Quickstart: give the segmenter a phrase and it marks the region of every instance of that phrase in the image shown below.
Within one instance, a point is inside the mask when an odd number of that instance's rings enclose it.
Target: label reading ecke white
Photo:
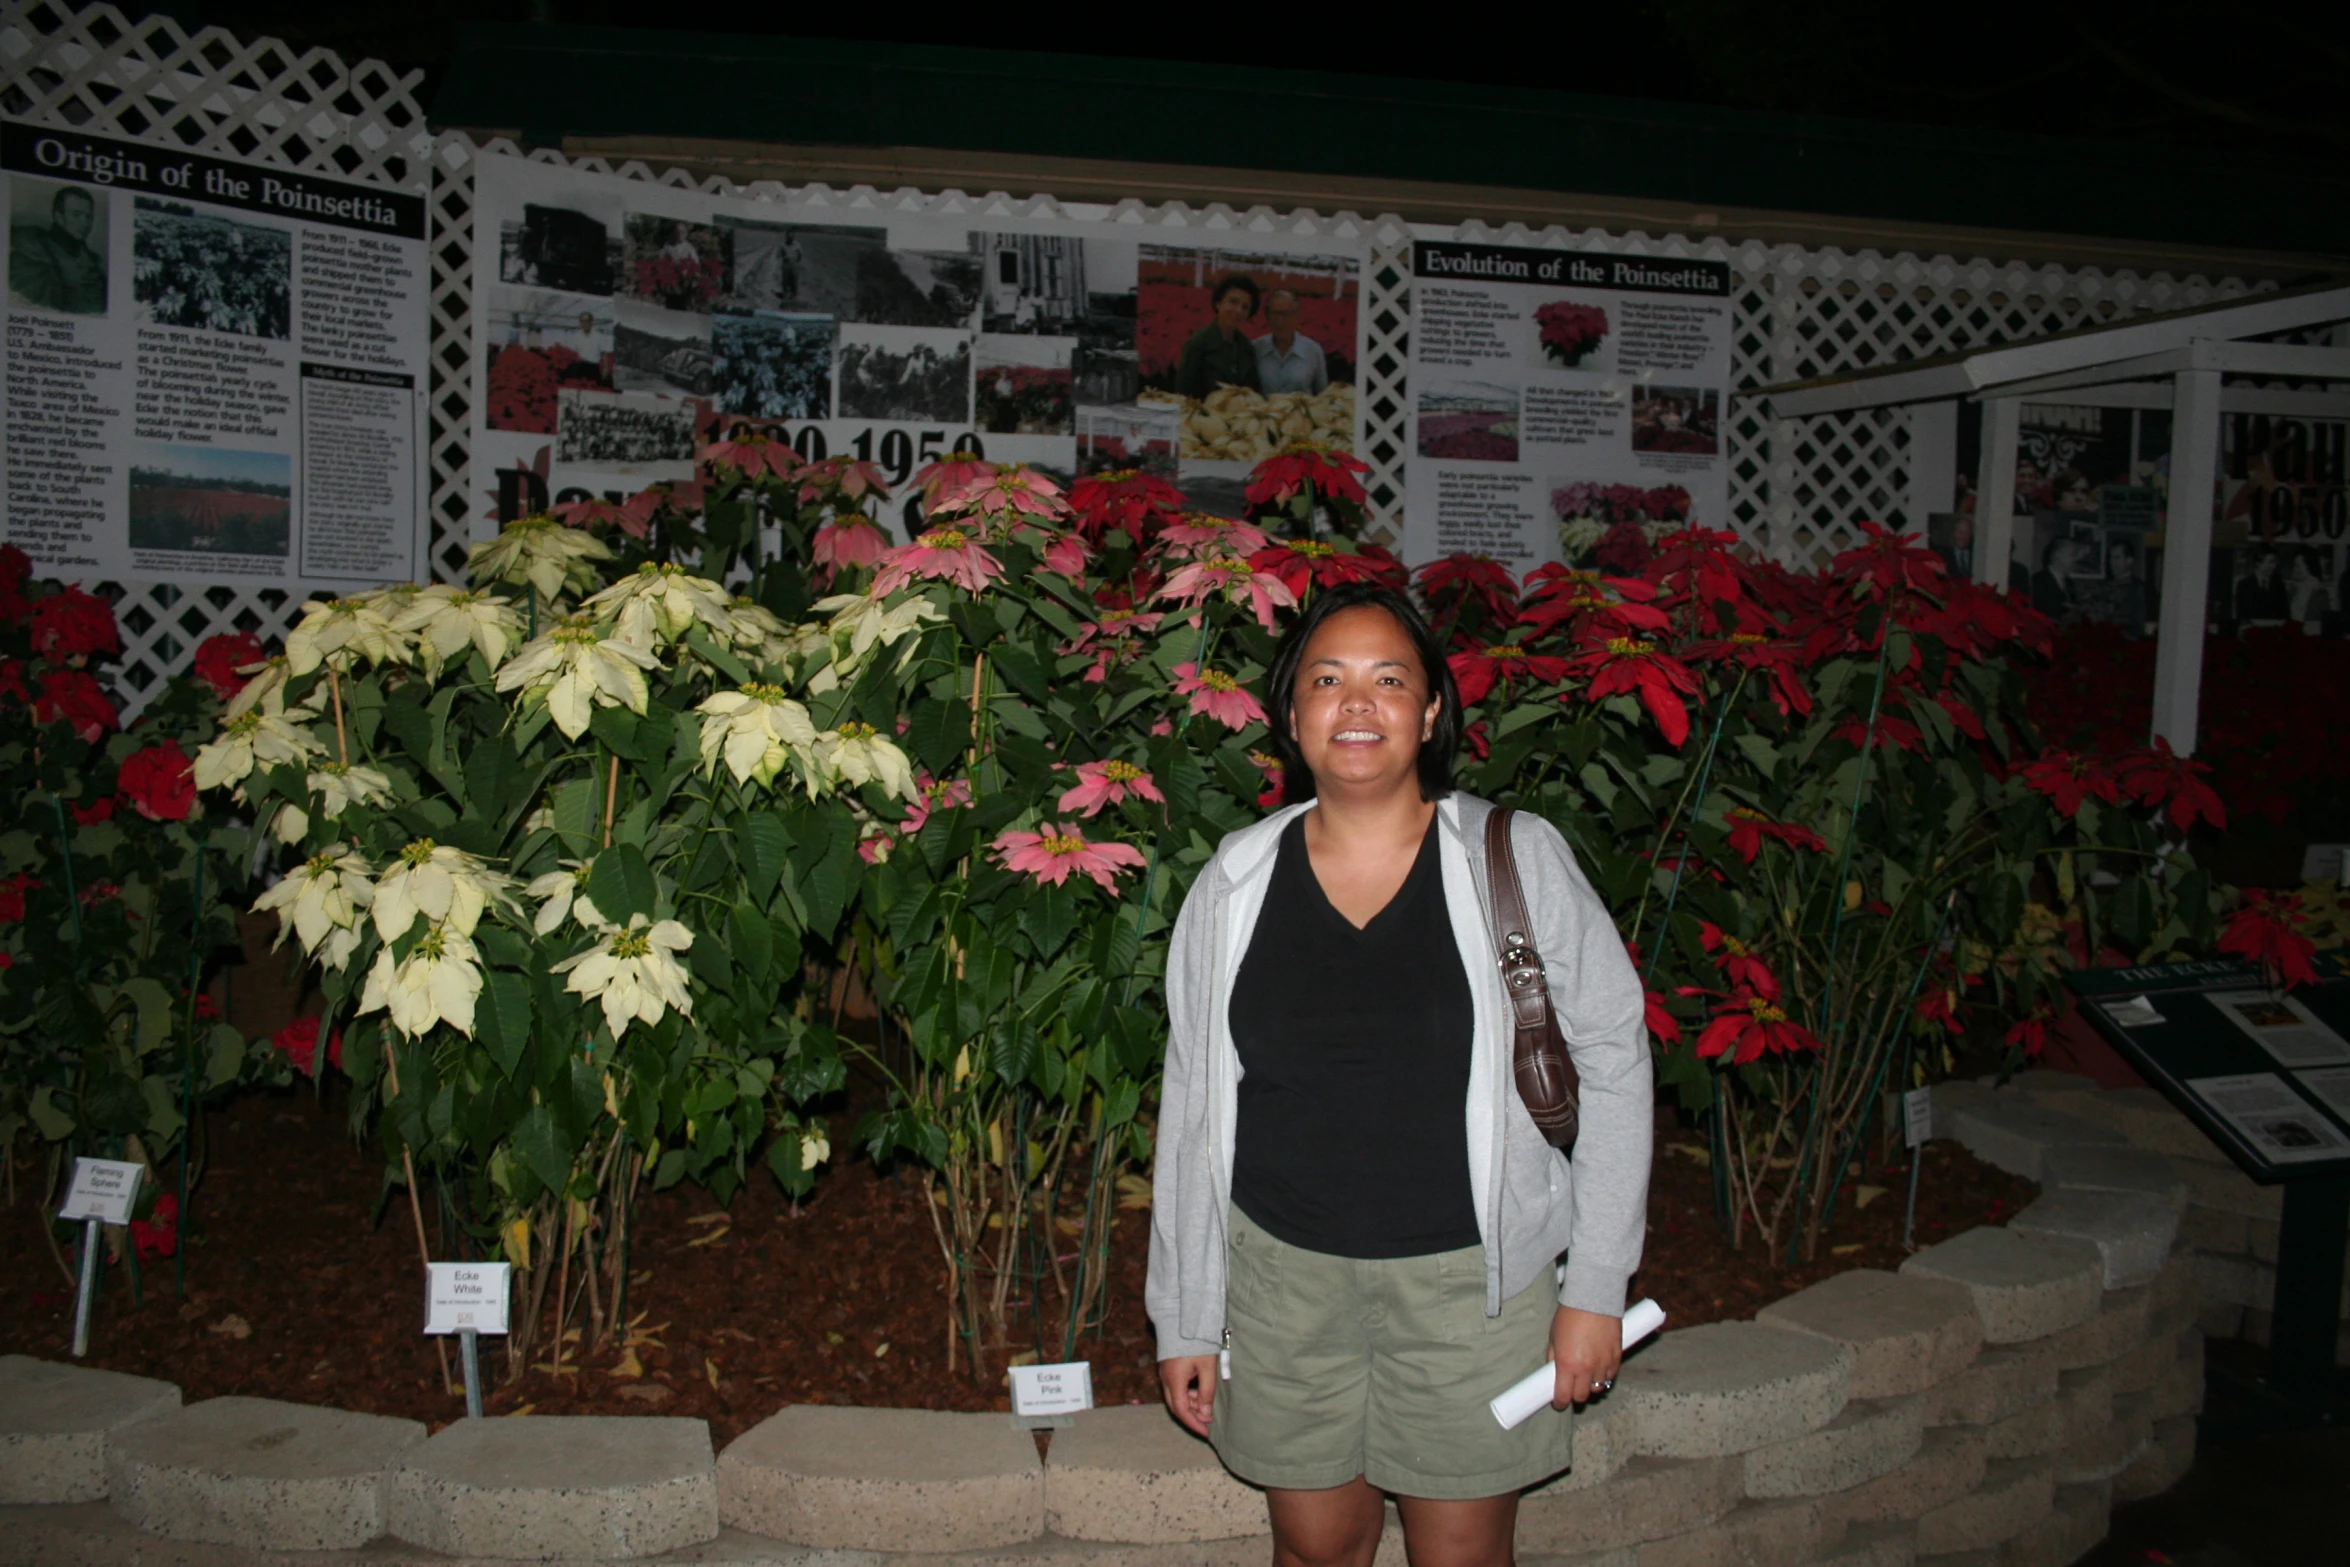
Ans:
[[[510,1267],[506,1262],[430,1263],[426,1334],[449,1334],[468,1330],[484,1334],[505,1334],[508,1330],[508,1310]]]
[[[119,1161],[77,1157],[74,1174],[58,1218],[69,1221],[97,1220],[111,1225],[129,1222],[145,1167],[137,1161]]]
[[[1094,1407],[1089,1361],[1058,1364],[1010,1367],[1013,1413],[1022,1417],[1083,1412]]]

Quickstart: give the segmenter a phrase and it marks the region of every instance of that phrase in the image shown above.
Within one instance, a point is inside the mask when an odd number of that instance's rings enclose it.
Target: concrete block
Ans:
[[[1535,1490],[1565,1492],[1585,1489],[1608,1481],[1630,1457],[1623,1438],[1631,1423],[1622,1406],[1606,1398],[1575,1412],[1572,1429],[1570,1469],[1541,1483]]]
[[[1814,1334],[1845,1346],[1853,1358],[1849,1396],[1862,1399],[1886,1398],[1923,1391],[1954,1376],[1974,1360],[1982,1345],[1982,1329],[1969,1292],[1954,1282],[1867,1269],[1840,1273],[1763,1308],[1754,1319],[1762,1325]]]
[[[2149,1335],[2174,1332],[2194,1321],[2196,1303],[2196,1272],[2192,1253],[2175,1246],[2150,1286]]]
[[[2115,1397],[2109,1368],[2091,1368],[2060,1374],[2058,1392],[2052,1403],[2066,1422],[2063,1449],[2068,1450],[2088,1441],[2111,1426],[2115,1418]]]
[[[1098,1409],[1075,1416],[1075,1426],[1055,1433],[1044,1470],[1044,1526],[1054,1534],[1082,1540],[1159,1543],[1260,1535],[1267,1529],[1264,1495],[1226,1472],[1210,1446],[1175,1423],[1162,1406],[1142,1405]]]
[[[2192,1468],[2196,1449],[2196,1423],[2192,1416],[2181,1415],[2153,1422],[2148,1446],[2138,1459],[2114,1479],[2113,1496],[2118,1503],[2136,1501],[2169,1490]]]
[[[1815,1430],[1833,1418],[1846,1402],[1853,1357],[1843,1346],[1811,1334],[1785,1331],[1749,1322],[1720,1322],[1669,1333],[1624,1365],[1610,1401],[1620,1400],[1631,1452],[1667,1457],[1694,1458],[1736,1453]]]
[[[2061,1372],[2115,1361],[2147,1342],[2152,1288],[2143,1286],[2105,1292],[2098,1313],[2087,1321],[2052,1336],[2050,1342]]]
[[[1898,1468],[1916,1455],[1923,1437],[1923,1403],[1918,1396],[1891,1399],[1851,1401],[1829,1424],[1805,1435],[1752,1450],[1744,1458],[1746,1494],[1756,1498],[1806,1497],[1850,1489]]]
[[[1921,1556],[1960,1551],[1991,1549],[2026,1530],[2046,1516],[2053,1505],[2054,1480],[2046,1461],[2036,1459],[1988,1461],[1981,1484],[1973,1492],[1923,1515],[1918,1521],[1918,1545]]]
[[[1948,1425],[1987,1426],[2055,1397],[2058,1373],[2053,1345],[2046,1339],[2018,1345],[1988,1347],[1974,1364],[1954,1378],[1931,1389],[1923,1397],[1928,1428]]]
[[[2015,1095],[2001,1092],[1986,1082],[1955,1079],[1932,1085],[1933,1135],[1939,1138],[1955,1138],[1957,1117],[1968,1109],[2007,1104]]]
[[[385,1532],[384,1472],[425,1441],[426,1428],[417,1422],[254,1398],[230,1397],[208,1400],[119,1429],[110,1437],[108,1503],[119,1518],[143,1531],[181,1540],[282,1550],[353,1548]]]
[[[2204,1340],[2201,1334],[2190,1331],[2181,1337],[2179,1357],[2145,1393],[2150,1400],[2147,1415],[2155,1422],[2200,1413],[2204,1401],[2205,1385]]]
[[[2178,1167],[2189,1187],[2189,1204],[2275,1222],[2282,1216],[2283,1184],[2260,1185],[2231,1163],[2216,1164],[2198,1161],[2182,1161]]]
[[[1749,1501],[1722,1518],[1699,1529],[1641,1545],[1637,1557],[1638,1567],[1801,1567],[1817,1561],[1824,1531],[1821,1509],[1814,1500]]]
[[[1828,1549],[1819,1559],[1819,1567],[1915,1567],[1915,1525],[1905,1520],[1889,1520],[1882,1522],[1859,1525],[1849,1528],[1840,1544]]]
[[[2103,1292],[2104,1262],[2098,1248],[2084,1241],[2018,1234],[2008,1229],[1980,1227],[1910,1256],[1900,1267],[1901,1274],[1951,1280],[1969,1289],[1988,1344],[2008,1344],[2049,1336],[2094,1316]]]
[[[2110,1417],[2052,1455],[2056,1479],[2063,1484],[2108,1484],[2144,1454],[2150,1440],[2153,1421],[2149,1417],[2153,1394],[2142,1393],[2113,1398],[2108,1394]]]
[[[799,1544],[852,1549],[939,1552],[1002,1546],[1035,1538],[1043,1530],[1045,1478],[1032,1438],[1001,1415],[804,1405],[785,1408],[729,1445],[718,1461],[720,1517],[727,1525]]]
[[[2048,1190],[2075,1190],[2141,1193],[2162,1199],[2175,1213],[2187,1207],[2189,1187],[2178,1162],[2168,1156],[2122,1146],[2063,1145],[2049,1149],[2043,1161],[2042,1185]]]
[[[2246,1222],[2247,1248],[2256,1262],[2273,1266],[2278,1260],[2281,1225],[2280,1221],[2248,1218]]]
[[[1563,1556],[1547,1554],[1531,1555],[1520,1552],[1515,1556],[1516,1567],[1638,1567],[1639,1551],[1637,1546],[1624,1546],[1612,1550]],[[1249,1567],[1261,1567],[1260,1563],[1252,1563]]]
[[[388,1526],[402,1540],[450,1555],[502,1558],[608,1560],[670,1551],[711,1541],[719,1534],[718,1483],[707,1424],[698,1418],[573,1416],[480,1419],[456,1421],[409,1454],[386,1481]]]
[[[2158,1092],[2148,1087],[2111,1089],[2081,1101],[2077,1113],[2121,1134],[2131,1146],[2188,1161],[2226,1165],[2228,1156]]]
[[[2111,1498],[2109,1485],[2059,1484],[2055,1489],[2049,1513],[2038,1522],[2002,1543],[1999,1552],[2000,1567],[2067,1567],[2094,1548],[2106,1535],[2110,1516]]]
[[[1935,1554],[1931,1555],[1920,1554],[1915,1559],[1917,1567],[2000,1567],[1998,1549],[1992,1548],[1983,1550]]]
[[[1687,1460],[1635,1457],[1609,1483],[1566,1492],[1548,1487],[1528,1493],[1520,1505],[1516,1539],[1521,1553],[1569,1555],[1601,1551],[1691,1532],[1727,1515],[1743,1501],[1743,1468],[1736,1458],[1724,1457]]]
[[[1955,1427],[1925,1431],[1917,1454],[1905,1464],[1873,1480],[1825,1499],[1825,1504],[1852,1525],[1889,1520],[1912,1520],[1971,1494],[1981,1483],[1987,1468],[1981,1433],[1971,1428]]]
[[[100,1500],[106,1496],[109,1433],[180,1407],[181,1389],[167,1382],[13,1355],[0,1356],[0,1504],[63,1504]]]
[[[2046,1152],[2056,1146],[2114,1146],[2123,1143],[2122,1136],[2110,1128],[2044,1106],[2021,1096],[2003,1095],[1991,1102],[1971,1104],[1960,1109],[1948,1128],[1937,1122],[1936,1130],[1956,1137],[1974,1156],[2003,1170],[2036,1181],[2042,1180]]]
[[[2223,1256],[2201,1251],[2192,1254],[2195,1277],[2195,1297],[2199,1306],[2224,1305],[2230,1306],[2267,1305],[2267,1300],[2255,1294],[2255,1266],[2247,1256]]]
[[[2009,1090],[2037,1098],[2052,1096],[2102,1092],[2101,1087],[2095,1080],[2081,1074],[2042,1068],[2030,1068],[2016,1074],[2005,1085]]]
[[[2085,1241],[2097,1247],[2103,1262],[2103,1287],[2109,1291],[2149,1285],[2171,1250],[2178,1223],[2177,1211],[2162,1198],[2146,1193],[2063,1189],[2046,1193],[2019,1213],[2007,1227],[2016,1234]]]
[[[2251,1226],[2254,1221],[2242,1214],[2207,1207],[2199,1203],[2191,1203],[2182,1211],[2178,1235],[2179,1242],[2201,1251],[2230,1256],[2249,1255],[2251,1247]]]
[[[2150,1336],[2113,1362],[2110,1369],[2113,1391],[2117,1394],[2141,1392],[2151,1389],[2172,1366],[2180,1353],[2176,1335],[2172,1332]]]
[[[2211,1338],[2234,1338],[2241,1335],[2244,1318],[2244,1307],[2234,1304],[2211,1303],[2198,1306],[2193,1323],[2198,1331]]]

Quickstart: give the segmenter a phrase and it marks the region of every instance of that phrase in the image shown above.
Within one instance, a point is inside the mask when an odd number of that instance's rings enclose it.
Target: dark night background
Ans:
[[[178,0],[124,9],[135,16],[163,12],[189,27],[210,24],[425,69],[428,105],[465,20],[534,21],[1003,48],[1308,69],[2135,142],[2192,145],[2244,157],[2273,172],[2299,164],[2330,172],[2350,149],[2350,8],[2234,7],[2192,4],[1893,7],[1853,0],[1774,6],[1747,0],[1647,0],[1528,13],[1470,11],[1433,25],[1402,8],[1366,23],[1253,6],[1030,8],[1011,23],[945,7],[908,29],[904,12],[886,8],[753,6],[716,0],[681,11],[598,0],[404,0],[394,5],[322,4],[317,0]]]

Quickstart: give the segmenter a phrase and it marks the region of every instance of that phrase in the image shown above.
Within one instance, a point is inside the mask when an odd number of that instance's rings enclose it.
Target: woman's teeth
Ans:
[[[1376,741],[1384,738],[1379,734],[1372,731],[1357,729],[1350,729],[1336,734],[1333,738],[1338,742],[1351,742]]]

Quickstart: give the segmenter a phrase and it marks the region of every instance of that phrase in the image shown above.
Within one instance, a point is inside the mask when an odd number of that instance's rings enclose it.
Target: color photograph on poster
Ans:
[[[1414,246],[1414,328],[1411,344],[1413,448],[1407,471],[1404,556],[1413,563],[1460,550],[1488,554],[1520,571],[1548,561],[1635,571],[1665,531],[1688,524],[1728,525],[1728,479],[1723,422],[1730,370],[1729,268],[1724,262],[1422,240]]]
[[[475,173],[476,296],[489,302],[476,352],[475,479],[482,535],[504,510],[634,494],[650,483],[689,477],[697,447],[725,429],[755,428],[789,442],[804,457],[855,456],[896,487],[948,451],[1031,464],[1059,479],[1135,466],[1166,474],[1197,508],[1238,515],[1250,465],[1293,440],[1355,449],[1361,253],[1305,237],[1289,250],[1272,238],[1243,249],[1143,244],[1101,214],[974,229],[957,217],[895,212],[882,223],[799,221],[832,214],[792,198],[733,196],[487,153]],[[1228,375],[1191,398],[1176,390],[1185,344],[1205,329],[1223,349]],[[1238,275],[1248,282],[1229,335],[1212,319],[1215,284]],[[897,538],[919,519],[902,492],[882,518]]]
[[[429,366],[427,212],[421,193],[9,120],[0,124],[0,209],[8,217],[7,342],[0,420],[5,429],[6,537],[44,574],[129,581],[238,582],[296,593],[414,580],[428,568],[423,388]],[[499,346],[529,346],[499,379],[498,418],[549,427],[560,373],[523,318],[536,308],[510,301]],[[90,183],[57,177],[65,169],[103,172]]]

